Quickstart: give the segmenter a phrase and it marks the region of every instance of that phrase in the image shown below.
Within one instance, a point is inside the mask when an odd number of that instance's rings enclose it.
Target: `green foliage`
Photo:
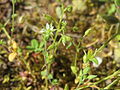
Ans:
[[[31,46],[27,46],[27,49],[31,50],[35,52],[39,52],[43,50],[43,48],[42,48],[44,44],[43,42],[39,43],[38,42],[36,39],[32,39],[34,40],[31,40]]]
[[[116,8],[115,4],[111,4],[111,6],[108,10],[108,15],[112,15],[114,12],[115,14]]]
[[[43,32],[43,39],[47,41],[48,39],[49,41],[50,37],[51,37],[55,34],[52,33],[56,31],[56,28],[55,30],[51,23],[50,26],[47,22],[45,29],[44,27],[41,31],[42,34]]]
[[[66,49],[70,48],[72,46],[72,42],[71,41],[68,45],[67,47],[66,45]]]
[[[46,78],[48,74],[48,73],[46,69],[43,71],[41,71],[42,79]]]
[[[96,64],[98,64],[98,60],[96,58],[93,58],[89,60]]]
[[[44,13],[44,17],[47,21],[51,22],[55,22],[53,17],[49,15],[45,14]]]
[[[73,7],[70,5],[66,7],[64,11],[69,12],[69,13],[72,12]]]
[[[96,78],[98,76],[96,75],[90,75],[86,78],[90,80]]]
[[[51,85],[57,85],[59,83],[57,79],[53,79],[51,83],[53,84]]]
[[[86,29],[84,36],[83,37],[87,36],[92,30],[93,29],[88,29],[87,31]]]
[[[59,18],[61,18],[62,14],[62,8],[60,7],[56,7],[56,13]]]
[[[70,37],[66,35],[62,35],[61,39],[64,46],[65,46],[65,43],[70,41],[72,39]]]
[[[17,1],[18,0],[12,0],[12,2],[14,5]]]
[[[98,64],[98,60],[94,57],[94,54],[92,50],[89,50],[87,54],[85,51],[85,56],[84,54],[83,59],[84,63],[89,63],[87,62],[91,61],[95,63]]]
[[[0,40],[0,45],[3,44],[1,45],[6,44],[6,42],[2,40]]]
[[[79,30],[80,29],[76,26],[75,26],[72,28],[74,32]]]
[[[120,0],[114,0],[114,1],[117,6],[120,6]]]
[[[86,81],[84,80],[89,80],[93,79],[97,77],[96,75],[89,75],[90,69],[90,67],[86,67],[86,68],[82,70],[82,68],[76,78],[75,84],[76,83],[80,83],[78,85],[82,84]]]
[[[64,88],[64,90],[69,90],[69,87],[67,83]]]
[[[2,83],[5,84],[3,83],[8,83],[10,79],[9,76],[10,75],[6,75],[5,74],[4,79]]]
[[[75,66],[71,66],[71,69],[74,74],[77,75],[78,69],[79,68]]]
[[[104,20],[108,23],[111,24],[115,24],[119,23],[118,17],[117,19],[115,16],[103,15],[101,15]]]
[[[117,35],[116,38],[119,42],[120,39],[120,35]]]
[[[83,74],[88,74],[90,70],[90,67],[87,67],[83,69]]]
[[[51,6],[55,7],[55,10],[57,17],[53,17],[50,15],[44,14],[44,18],[46,19],[48,23],[41,22],[46,25],[39,31],[39,33],[34,33],[34,34],[30,32],[30,35],[34,36],[32,38],[34,38],[39,34],[41,35],[40,39],[34,39],[28,38],[30,41],[30,43],[28,43],[27,50],[21,47],[17,47],[13,48],[13,44],[11,47],[11,41],[16,40],[16,42],[18,38],[14,38],[14,34],[17,32],[13,33],[15,26],[17,27],[18,26],[14,24],[19,16],[19,12],[18,14],[17,10],[15,15],[15,4],[22,1],[23,0],[12,0],[13,7],[12,10],[13,11],[11,17],[13,22],[9,22],[9,20],[4,24],[0,24],[0,29],[2,29],[9,40],[8,39],[7,44],[2,38],[0,41],[0,45],[3,47],[0,47],[1,52],[0,53],[0,68],[4,70],[7,68],[2,64],[6,65],[7,59],[5,58],[11,56],[12,60],[7,66],[11,66],[11,63],[16,64],[13,67],[15,67],[15,72],[17,75],[15,76],[11,73],[7,75],[3,75],[5,76],[0,80],[2,80],[2,84],[6,84],[10,82],[11,81],[16,81],[20,83],[18,86],[19,90],[29,90],[33,89],[32,85],[41,84],[41,87],[45,90],[49,89],[49,87],[56,87],[63,86],[62,89],[67,90],[71,89],[71,88],[72,87],[68,85],[73,85],[72,89],[77,90],[80,90],[80,88],[85,89],[88,87],[93,88],[97,88],[98,90],[97,84],[101,83],[101,80],[98,80],[97,75],[92,75],[92,74],[94,70],[91,63],[99,64],[97,59],[95,58],[98,53],[107,46],[110,41],[117,36],[116,39],[118,42],[120,39],[120,37],[117,32],[117,30],[112,32],[113,33],[117,33],[108,39],[105,43],[100,41],[93,45],[88,48],[85,42],[89,43],[90,38],[94,41],[94,37],[96,33],[93,33],[94,29],[98,29],[103,28],[103,31],[105,31],[105,35],[107,33],[106,28],[108,29],[111,25],[112,23],[116,28],[118,24],[120,24],[119,20],[119,16],[115,16],[115,13],[118,11],[119,14],[120,1],[119,0],[115,0],[113,4],[113,0],[99,0],[94,3],[90,0],[73,0],[71,1],[71,5],[69,5],[65,7],[62,0],[57,0],[57,5],[52,4]],[[101,6],[97,5],[99,2],[106,3],[108,2],[112,4],[108,5],[108,4],[105,5],[111,6],[105,9],[106,14],[101,14],[102,19],[104,19],[108,24],[103,23],[99,20],[96,20],[100,18],[96,18],[99,11],[97,13],[96,10],[99,7],[101,8],[103,4]],[[26,27],[28,28],[29,27],[31,31],[33,28],[29,26],[27,19],[30,17],[26,17],[28,18],[24,21],[27,23],[21,25],[17,25],[22,27],[25,31],[24,35],[29,35],[29,32],[27,32]],[[30,23],[35,23],[33,22],[38,20],[42,21],[43,20],[39,18],[39,13],[32,13],[34,14],[29,16],[35,17],[33,16],[36,15],[35,21],[33,17]],[[113,78],[112,74],[111,76],[107,75],[109,76],[104,78],[101,75],[100,79],[103,78],[103,81],[112,78],[111,81]],[[9,30],[9,24],[8,26],[6,25],[10,23],[12,23],[10,27],[12,32],[6,30],[7,26]],[[93,16],[94,20],[91,22],[85,21],[88,20]],[[74,36],[76,37],[66,33],[71,33],[73,32],[78,34]],[[79,33],[81,34],[80,38],[75,39]],[[37,22],[38,27],[42,24],[38,22]],[[39,3],[37,7],[32,8],[35,9],[39,8]],[[113,51],[117,54],[118,54],[119,50],[118,48],[117,52]],[[23,44],[18,42],[18,46]],[[66,56],[70,50],[70,55]],[[64,56],[60,56],[65,54],[65,58],[69,59],[64,59]],[[25,3],[25,5],[30,5],[29,4],[29,3]],[[104,32],[98,31],[100,34]],[[60,49],[64,47],[64,51]],[[114,77],[116,78],[119,76],[115,75]],[[25,6],[25,9],[30,7]],[[2,51],[2,49],[5,49],[5,52]],[[94,36],[88,37],[92,34]],[[115,55],[117,56],[119,60],[119,55]],[[37,3],[40,0],[36,0]],[[98,7],[94,9],[93,8],[97,6]],[[82,26],[83,30],[80,30]],[[14,62],[13,59],[17,59]],[[69,80],[73,80],[74,78],[74,82]],[[11,55],[11,53],[14,54],[16,55]],[[88,23],[91,24],[87,26]],[[99,47],[102,43],[103,45]],[[25,71],[21,73],[20,71]],[[67,82],[70,81],[70,84]],[[11,71],[14,69],[10,69]],[[15,56],[15,58],[12,57]],[[69,75],[70,73],[71,77]],[[88,22],[87,24],[85,23]],[[15,28],[18,29],[20,28]],[[99,48],[97,49],[94,48]],[[10,78],[12,77],[13,79]],[[41,82],[38,81],[40,80]]]

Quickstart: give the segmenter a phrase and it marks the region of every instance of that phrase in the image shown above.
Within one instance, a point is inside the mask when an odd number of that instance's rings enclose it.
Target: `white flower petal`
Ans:
[[[93,64],[94,67],[99,67],[99,66],[102,62],[103,61],[101,57],[94,57],[98,60],[98,64],[94,63]]]
[[[48,23],[46,25],[46,29],[49,29],[50,27]]]

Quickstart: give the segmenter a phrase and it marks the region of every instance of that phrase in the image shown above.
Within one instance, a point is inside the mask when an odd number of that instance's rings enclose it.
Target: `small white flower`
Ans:
[[[44,29],[41,29],[40,33],[42,33],[46,32],[46,29],[42,28]]]
[[[48,23],[47,22],[46,26],[47,31],[50,27]]]
[[[103,61],[101,57],[94,57],[98,60],[98,64],[94,63],[93,64],[94,67],[99,67],[99,66],[102,62]]]
[[[53,24],[50,25],[50,30],[53,31],[55,30],[52,28],[55,28],[51,25]]]
[[[44,28],[39,32],[42,33],[49,31],[52,32],[56,30],[56,28],[55,30],[51,23],[50,25],[47,23],[45,28]]]

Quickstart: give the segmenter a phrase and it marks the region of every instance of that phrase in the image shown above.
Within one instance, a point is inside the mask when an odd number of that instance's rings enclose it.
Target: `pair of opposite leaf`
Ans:
[[[120,22],[118,18],[114,16],[110,15],[104,15],[106,14],[102,15],[99,15],[109,24],[116,24]],[[116,6],[117,15],[118,14],[120,14],[120,0],[114,0],[114,2]]]
[[[110,15],[101,15],[102,18],[109,24],[116,24],[120,22],[119,19],[114,16]]]

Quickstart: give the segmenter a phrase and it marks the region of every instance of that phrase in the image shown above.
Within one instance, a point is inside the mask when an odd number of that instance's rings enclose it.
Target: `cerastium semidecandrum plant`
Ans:
[[[55,28],[54,26],[51,22],[50,24],[47,23],[45,28],[44,28],[40,31],[42,34],[42,38],[41,42],[39,42],[35,39],[34,38],[31,42],[31,46],[26,47],[34,52],[41,52],[43,54],[44,58],[44,63],[45,68],[41,72],[42,79],[46,80],[45,81],[46,87],[47,90],[48,88],[48,84],[54,82],[54,84],[57,83],[57,80],[53,78],[53,76],[50,70],[51,69],[51,65],[54,61],[54,57],[57,55],[56,52],[58,48],[61,43],[65,46],[66,44],[66,42],[70,42],[68,46],[69,48],[72,44],[74,45],[76,49],[76,53],[74,63],[75,64],[71,65],[71,69],[73,73],[76,77],[75,78],[75,84],[77,84],[76,90],[80,90],[89,87],[94,87],[99,88],[96,85],[101,82],[110,78],[114,75],[117,75],[119,72],[118,70],[117,73],[117,74],[116,73],[110,76],[111,77],[106,77],[106,78],[100,81],[94,83],[90,82],[90,80],[98,76],[94,75],[91,75],[90,73],[91,69],[90,66],[90,62],[92,62],[98,64],[98,62],[96,58],[95,59],[96,54],[102,50],[109,42],[119,34],[119,26],[118,28],[118,32],[105,42],[100,48],[95,50],[96,51],[90,50],[89,49],[87,53],[84,49],[85,48],[80,46],[81,42],[77,45],[71,40],[73,39],[65,34],[67,22],[64,20],[63,20],[65,12],[70,10],[72,8],[70,7],[64,8],[64,7],[62,4],[61,7],[57,7],[56,10],[57,14],[59,18],[59,22],[55,21]],[[78,55],[80,50],[82,50],[84,51],[83,62],[83,67],[79,69],[77,65]],[[82,41],[85,36],[92,30],[90,29],[88,29],[83,37],[80,41]],[[45,16],[50,20],[52,19],[54,19],[49,16]],[[59,35],[60,35],[59,41],[58,39],[57,39]],[[49,45],[47,44],[50,43]]]
[[[48,85],[50,81],[51,84],[57,84],[57,79],[54,79],[53,76],[50,71],[51,67],[51,65],[54,61],[54,57],[58,54],[56,52],[58,48],[61,43],[65,46],[67,41],[68,43],[71,39],[72,38],[66,35],[65,34],[67,22],[64,19],[63,21],[63,17],[66,11],[67,13],[67,11],[70,12],[71,8],[71,6],[70,6],[66,8],[65,9],[63,5],[60,6],[62,7],[57,7],[56,12],[59,13],[59,20],[57,23],[55,20],[56,25],[56,29],[52,23],[48,24],[47,22],[46,27],[43,28],[40,32],[42,36],[41,37],[42,39],[40,43],[35,39],[34,38],[31,42],[31,46],[27,46],[28,49],[33,51],[36,52],[41,52],[43,54],[44,58],[44,63],[45,69],[42,71],[41,72],[42,79],[46,79],[45,80],[46,87],[44,88],[48,89]],[[50,19],[51,17],[47,15],[46,14],[47,19]],[[69,48],[71,44],[70,42],[67,48]],[[59,40],[57,40],[58,36],[60,36]],[[50,43],[50,45],[47,44]]]
[[[112,23],[112,24],[114,23],[116,25],[117,29],[116,28],[116,33],[109,38],[101,47],[97,49],[93,52],[92,50],[88,50],[88,53],[85,52],[85,55],[83,57],[83,66],[85,63],[85,67],[82,67],[84,68],[80,70],[78,77],[78,81],[79,83],[76,89],[76,90],[80,90],[84,89],[88,87],[94,87],[98,89],[102,89],[96,86],[96,85],[104,81],[112,78],[116,76],[117,76],[117,79],[114,80],[113,83],[111,83],[104,88],[105,89],[110,89],[114,84],[120,80],[120,77],[118,75],[120,74],[120,70],[117,71],[113,73],[113,74],[106,77],[96,82],[92,83],[89,82],[88,84],[85,82],[83,81],[87,79],[88,80],[92,79],[96,77],[96,75],[88,75],[90,70],[89,62],[91,61],[97,64],[98,64],[98,62],[95,57],[101,50],[105,48],[105,46],[107,46],[109,42],[113,39],[118,35],[120,34],[120,22],[115,16],[114,19],[113,18],[109,16],[105,16],[105,17],[104,19],[108,21],[108,24],[110,19],[110,23],[112,19],[113,20]],[[116,10],[118,15],[120,15],[120,8],[119,10],[120,4],[120,0],[116,0],[114,1],[117,8]],[[75,75],[77,71],[77,68],[73,68],[72,70],[74,73]],[[113,22],[114,20],[117,22]],[[84,84],[81,86],[79,85]],[[119,16],[118,17],[119,19]],[[84,85],[85,84],[87,85]]]
[[[84,49],[83,63],[83,67],[79,69],[77,65],[78,55],[80,50],[83,49],[80,45],[80,42],[77,46],[74,42],[72,42],[72,38],[68,36],[65,34],[66,30],[66,28],[67,22],[63,19],[66,11],[70,11],[71,9],[71,7],[70,6],[66,8],[62,5],[61,6],[56,8],[56,11],[59,18],[59,22],[55,21],[55,25],[52,23],[47,23],[45,27],[40,31],[42,36],[41,36],[42,38],[40,42],[39,42],[35,39],[31,40],[31,45],[26,47],[33,52],[40,52],[43,54],[44,58],[44,63],[46,63],[42,66],[44,66],[41,72],[42,79],[46,80],[45,81],[46,87],[47,90],[50,82],[52,84],[57,84],[57,80],[53,78],[53,76],[50,69],[51,69],[51,65],[54,61],[54,57],[58,54],[56,52],[58,48],[61,43],[65,46],[66,46],[66,42],[69,42],[68,49],[71,45],[71,42],[75,46],[76,52],[74,63],[75,64],[71,65],[71,69],[73,73],[76,77],[75,78],[75,84],[77,84],[76,90],[85,89],[83,88],[90,87],[97,87],[94,85],[96,85],[103,81],[113,77],[113,76],[118,75],[118,74],[120,71],[116,71],[113,75],[107,77],[97,82],[93,83],[92,83],[89,81],[97,76],[95,75],[91,75],[90,72],[91,68],[90,67],[90,62],[93,62],[97,64],[98,62],[95,57],[97,53],[103,49],[112,39],[118,35],[120,31],[118,26],[118,32],[114,35],[107,41],[98,49],[96,51],[88,50],[88,52],[87,53]],[[14,29],[14,19],[16,15],[14,12],[15,10],[15,6],[16,0],[12,0],[13,7],[12,24],[12,28],[11,30],[13,33]],[[4,25],[0,25],[1,28],[4,32],[10,41],[11,40],[12,40],[10,35],[8,33],[5,27],[6,25],[5,23]],[[13,46],[14,50],[15,48],[15,52],[12,52],[10,56],[16,55],[16,47],[15,42],[12,41],[14,45]],[[28,66],[26,66],[31,73],[31,70],[27,62],[23,60],[23,62]],[[115,83],[111,83],[109,86],[105,87],[105,89],[109,89],[110,86],[114,84]],[[116,0],[116,4],[119,8],[120,5],[117,2],[119,1],[117,0]],[[90,31],[88,30],[83,37],[84,38],[87,34]],[[13,61],[14,57],[13,59],[8,59],[11,61]],[[60,36],[59,40],[58,37],[58,36]],[[0,43],[3,43],[2,40]],[[117,80],[119,80],[118,78]],[[119,10],[118,11],[119,13]]]

